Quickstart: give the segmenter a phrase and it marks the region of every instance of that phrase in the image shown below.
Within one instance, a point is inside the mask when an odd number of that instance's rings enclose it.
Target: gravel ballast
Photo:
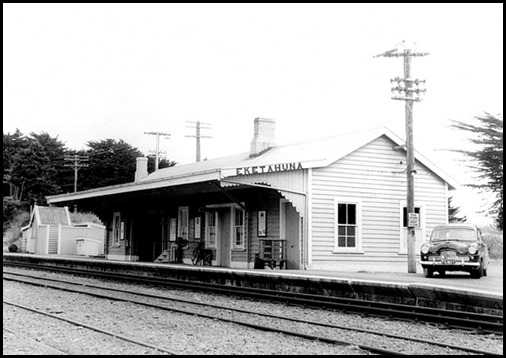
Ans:
[[[351,346],[346,347],[261,331],[237,325],[184,314],[171,312],[124,302],[111,301],[84,295],[4,281],[4,299],[34,307],[67,317],[141,340],[154,345],[163,347],[180,354],[367,354],[362,350]],[[495,352],[502,353],[502,336],[476,334],[469,332],[441,329],[434,326],[352,315],[241,299],[186,291],[153,288],[74,277],[74,281],[141,292],[168,296],[285,316],[410,336]],[[74,326],[67,323],[50,323],[53,319],[4,305],[4,326],[31,336],[43,337],[46,344],[72,354],[162,354],[160,352],[115,339]],[[310,327],[304,324],[281,321],[272,322],[264,317],[251,316],[223,311],[219,312],[185,303],[175,303],[152,299],[157,305],[208,313],[288,329],[339,339],[415,354],[463,354],[458,351],[401,341],[391,343],[388,339],[374,335],[360,334],[348,331]],[[10,268],[9,271],[28,272],[44,277],[68,279],[67,275]],[[9,337],[4,330],[4,354],[17,354],[9,352],[17,345],[8,343],[20,338]],[[65,326],[64,330],[52,326]]]

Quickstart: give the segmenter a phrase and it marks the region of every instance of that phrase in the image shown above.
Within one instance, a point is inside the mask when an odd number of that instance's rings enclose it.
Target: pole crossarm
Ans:
[[[396,53],[383,54],[375,56],[374,55],[375,59],[377,57],[403,57],[410,56],[417,57],[426,56],[430,54],[430,53],[425,52],[421,53],[417,53],[406,51],[408,52]]]
[[[64,160],[72,162],[71,164],[64,164],[64,166],[68,167],[72,167],[74,170],[74,192],[77,192],[77,175],[79,169],[82,168],[87,167],[90,165],[86,163],[81,163],[84,162],[89,161],[89,156],[87,155],[80,155],[74,154],[76,155],[68,155],[64,156]]]
[[[144,132],[144,134],[152,135],[156,135],[156,149],[154,153],[155,155],[155,171],[159,170],[158,169],[159,163],[159,156],[161,152],[160,153],[159,146],[159,140],[160,136],[165,136],[165,139],[170,139],[170,136],[171,134],[163,132],[157,132],[159,131],[154,132],[152,131],[150,132]]]
[[[185,137],[194,138],[196,138],[196,162],[200,162],[201,158],[201,148],[200,139],[203,138],[212,138],[211,136],[207,136],[201,135],[201,129],[211,129],[210,125],[212,124],[208,123],[205,123],[198,121],[195,122],[191,121],[187,121],[187,123],[193,123],[196,125],[194,126],[187,126],[187,128],[196,129],[196,134],[194,135],[185,135]],[[202,124],[209,125],[207,126],[202,126]]]

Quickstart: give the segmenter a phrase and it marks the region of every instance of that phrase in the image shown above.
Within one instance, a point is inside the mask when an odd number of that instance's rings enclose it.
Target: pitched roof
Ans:
[[[35,205],[32,211],[30,216],[30,220],[28,225],[22,228],[22,230],[29,228],[32,224],[35,219],[37,225],[49,225],[56,224],[67,225],[71,225],[71,221],[69,213],[67,207],[46,207]]]
[[[47,196],[48,202],[54,202],[105,195],[191,183],[209,180],[217,180],[236,175],[236,168],[271,165],[296,162],[301,164],[304,169],[309,168],[324,167],[333,163],[372,141],[384,135],[400,146],[405,145],[404,140],[385,127],[376,127],[370,129],[338,134],[323,138],[288,144],[275,146],[254,157],[250,157],[249,152],[198,162],[173,166],[155,171],[137,182],[111,186],[70,194],[51,196]],[[449,184],[450,189],[455,189],[459,185],[455,180],[420,153],[415,150],[415,158]],[[60,200],[63,196],[67,199]]]
[[[300,142],[275,146],[256,157],[250,157],[248,152],[201,162],[190,163],[162,169],[154,172],[141,180],[145,181],[161,179],[176,175],[181,175],[215,169],[220,169],[223,177],[235,175],[235,171],[227,171],[236,168],[287,163],[300,162],[304,168],[326,167],[381,136],[385,135],[399,146],[404,146],[404,140],[385,127],[375,127],[370,129],[351,132]],[[415,149],[415,158],[447,182],[454,188],[458,186],[457,182]]]

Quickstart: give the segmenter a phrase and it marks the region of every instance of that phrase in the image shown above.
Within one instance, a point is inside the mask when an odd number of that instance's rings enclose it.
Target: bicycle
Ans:
[[[193,254],[191,261],[192,261],[193,265],[197,265],[200,264],[204,266],[207,265],[211,266],[212,264],[212,251],[204,248],[205,246],[204,242],[202,242],[194,249]]]

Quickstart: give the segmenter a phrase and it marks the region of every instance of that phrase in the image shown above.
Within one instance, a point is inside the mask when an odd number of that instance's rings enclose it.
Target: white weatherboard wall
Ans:
[[[405,152],[401,150],[393,150],[396,144],[384,135],[373,141],[327,167],[313,169],[310,182],[311,188],[311,224],[310,228],[311,242],[311,260],[310,269],[317,269],[383,271],[399,271],[407,270],[407,255],[399,254],[400,248],[402,218],[399,205],[406,200]],[[423,165],[417,161],[415,167],[417,171],[415,178],[415,205],[423,205],[425,229],[425,233],[429,233],[435,225],[447,223],[447,187],[444,181]],[[361,208],[361,252],[334,253],[335,215],[335,200],[357,198]]]

